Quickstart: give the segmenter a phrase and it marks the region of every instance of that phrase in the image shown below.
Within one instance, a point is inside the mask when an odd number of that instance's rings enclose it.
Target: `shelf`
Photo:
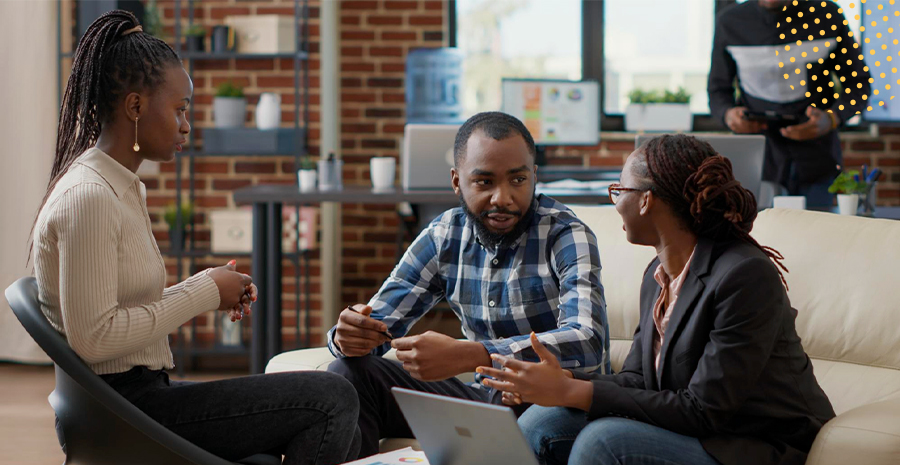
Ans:
[[[213,52],[204,52],[182,51],[180,55],[182,59],[203,60],[241,59],[266,59],[289,58],[296,58],[302,60],[308,60],[309,54],[303,51],[297,52],[274,53],[268,54],[254,54],[230,52],[225,53]]]
[[[247,155],[258,156],[292,156],[303,153],[303,144],[306,138],[306,129],[299,127],[289,128],[281,127],[269,130],[262,130],[251,127],[240,126],[227,128],[213,127],[202,128],[204,141],[202,149],[197,149],[190,147],[185,151],[190,156],[242,156]]]

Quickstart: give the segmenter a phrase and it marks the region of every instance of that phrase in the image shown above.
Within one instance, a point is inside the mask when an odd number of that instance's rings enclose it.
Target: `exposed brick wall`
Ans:
[[[369,184],[369,159],[374,156],[399,157],[400,141],[405,121],[405,98],[404,89],[406,56],[409,51],[418,48],[446,46],[444,19],[446,4],[440,1],[348,1],[341,4],[341,75],[342,145],[345,184]],[[399,222],[393,205],[364,205],[343,204],[343,228],[342,299],[344,303],[366,302],[395,265],[395,238]]]
[[[405,120],[404,87],[405,55],[414,48],[447,46],[446,3],[438,0],[344,0],[341,9],[341,149],[344,162],[344,183],[368,185],[370,157],[376,156],[397,157]],[[342,304],[367,301],[395,265],[395,236],[399,221],[392,205],[343,205]],[[253,125],[253,109],[261,92],[272,91],[282,94],[282,126],[294,125],[293,60],[262,59],[196,62],[194,75],[195,97],[192,107],[196,120],[193,139],[201,144],[203,127],[212,126],[212,101],[216,85],[227,79],[243,84],[249,100],[247,122]],[[222,157],[196,159],[197,225],[195,232],[198,247],[209,247],[208,212],[212,209],[234,207],[230,191],[257,183],[294,183],[292,157]],[[849,168],[864,163],[884,169],[878,198],[881,205],[900,205],[900,130],[884,128],[881,138],[873,139],[866,135],[844,134],[845,158]],[[633,148],[633,134],[603,133],[599,145],[592,147],[562,147],[549,152],[549,163],[610,168],[619,167]],[[210,29],[229,14],[293,14],[292,0],[206,0],[195,2],[195,21]],[[161,249],[169,248],[167,227],[162,218],[163,208],[175,200],[175,164],[165,164],[158,176],[144,176],[151,218]],[[311,155],[319,156],[320,131],[319,92],[319,1],[312,1],[310,24],[310,121],[308,142]],[[293,347],[296,338],[294,304],[294,267],[285,261],[283,289],[285,347]],[[321,344],[326,325],[322,323],[318,251],[311,252],[313,344]],[[158,0],[169,35],[174,27],[174,0]],[[213,321],[202,315],[198,320],[202,338],[207,339]],[[167,257],[170,281],[175,281],[176,260]],[[239,261],[239,270],[250,272],[248,259]],[[199,267],[220,265],[219,261],[197,261]]]

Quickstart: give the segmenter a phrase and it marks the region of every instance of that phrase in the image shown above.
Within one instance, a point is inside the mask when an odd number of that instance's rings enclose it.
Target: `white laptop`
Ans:
[[[392,391],[412,431],[422,447],[430,465],[465,465],[480,464],[503,465],[538,465],[537,460],[527,443],[517,423],[515,413],[507,407],[447,397],[394,387]]]
[[[698,139],[708,142],[718,153],[731,161],[735,178],[745,188],[751,191],[759,202],[760,198],[760,191],[766,139],[764,135],[692,135]],[[635,147],[639,146],[656,135],[645,135],[636,136]]]
[[[402,170],[402,186],[406,191],[425,190],[451,190],[451,177],[450,170],[454,166],[453,155],[453,149],[456,135],[461,125],[457,124],[407,124],[405,128],[401,154]]]

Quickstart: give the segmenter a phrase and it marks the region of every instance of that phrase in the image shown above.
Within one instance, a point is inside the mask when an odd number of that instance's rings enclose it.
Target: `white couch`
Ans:
[[[798,310],[797,327],[806,351],[813,361],[818,381],[828,396],[838,416],[827,424],[818,435],[807,461],[807,465],[843,465],[854,463],[869,465],[900,465],[900,270],[900,221],[871,219],[805,211],[773,209],[761,212],[751,233],[761,244],[773,247],[784,255],[791,303]],[[631,344],[630,338],[639,320],[639,288],[642,273],[655,254],[653,248],[634,246],[625,240],[621,219],[612,207],[572,207],[575,212],[597,235],[603,268],[601,277],[606,293],[613,369],[620,370]],[[266,372],[325,369],[333,358],[325,347],[282,353],[269,362]],[[408,443],[382,444],[386,450]]]

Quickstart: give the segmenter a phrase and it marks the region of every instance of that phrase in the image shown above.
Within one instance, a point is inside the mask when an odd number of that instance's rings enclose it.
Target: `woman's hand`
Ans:
[[[581,408],[584,404],[584,384],[592,389],[591,383],[574,380],[570,372],[563,370],[555,356],[546,349],[532,331],[531,338],[532,347],[540,358],[540,363],[524,362],[495,354],[492,355],[492,359],[499,362],[505,369],[501,370],[490,367],[480,367],[475,371],[495,379],[483,379],[482,384],[503,391],[503,402],[509,405],[516,405],[525,402],[546,406],[561,406]],[[590,407],[590,396],[588,396],[585,411]]]
[[[248,275],[236,272],[236,261],[232,260],[226,265],[209,270],[208,274],[214,281],[218,287],[220,299],[220,304],[218,310],[228,311],[230,312],[237,309],[239,314],[244,303],[243,301],[252,285],[252,278]]]
[[[258,290],[255,284],[252,284],[247,287],[245,293],[241,298],[241,302],[236,305],[232,309],[228,310],[231,321],[234,322],[242,319],[246,315],[250,315],[252,303],[257,300]]]

